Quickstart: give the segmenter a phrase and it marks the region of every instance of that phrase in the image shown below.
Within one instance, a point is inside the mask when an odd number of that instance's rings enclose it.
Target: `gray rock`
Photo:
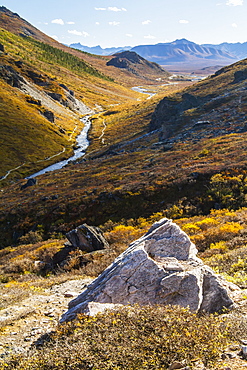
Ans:
[[[66,236],[74,248],[78,248],[81,250],[85,251],[90,252],[107,248],[110,246],[104,237],[102,232],[98,227],[90,226],[86,224],[84,224],[79,226],[75,229],[66,234]]]
[[[46,110],[42,110],[41,113],[46,119],[52,123],[56,122],[55,121],[55,117],[53,112],[49,110],[45,109]]]
[[[8,65],[1,65],[0,68],[0,78],[4,80],[7,84],[11,85],[12,87],[21,88],[21,83],[24,82],[23,77],[17,72],[15,70],[12,66]]]
[[[33,186],[37,184],[37,179],[33,178],[29,178],[26,183],[21,186],[20,189],[21,190],[23,190],[27,188],[28,187]]]
[[[196,257],[197,249],[186,234],[174,223],[167,219],[163,219],[154,224],[146,234],[131,244],[128,249],[124,252],[96,279],[76,298],[69,303],[69,309],[63,316],[61,321],[66,321],[75,318],[77,313],[88,312],[88,305],[94,302],[104,304],[117,304],[126,305],[130,304],[149,305],[159,304],[164,305],[179,305],[183,307],[188,307],[193,311],[215,312],[231,306],[233,302],[228,293],[232,286],[216,275],[209,267],[204,265],[200,259]]]

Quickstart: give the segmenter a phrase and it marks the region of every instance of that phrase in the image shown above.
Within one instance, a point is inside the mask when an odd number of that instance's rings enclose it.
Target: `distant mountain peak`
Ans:
[[[173,43],[172,41],[172,44],[195,44],[195,43],[184,38],[180,39],[176,39]]]

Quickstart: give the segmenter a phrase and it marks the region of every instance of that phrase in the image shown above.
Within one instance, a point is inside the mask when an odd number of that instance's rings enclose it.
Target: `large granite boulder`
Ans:
[[[158,304],[163,305],[179,305],[183,307],[189,307],[193,312],[203,311],[213,313],[232,306],[233,302],[229,295],[230,291],[238,289],[235,285],[228,283],[218,276],[196,256],[197,249],[186,234],[172,221],[165,218],[153,225],[145,235],[131,244],[128,249],[124,252],[96,279],[76,298],[69,303],[69,309],[63,316],[61,321],[73,320],[78,313],[94,314],[95,310],[90,310],[97,303],[97,312],[104,311],[105,307],[113,307],[120,304],[125,305],[131,304],[148,305]]]

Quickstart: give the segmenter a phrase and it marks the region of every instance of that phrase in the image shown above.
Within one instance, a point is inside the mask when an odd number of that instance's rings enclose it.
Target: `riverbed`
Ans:
[[[84,117],[80,120],[84,123],[84,126],[80,134],[77,136],[76,141],[76,147],[77,147],[74,151],[74,155],[69,158],[56,163],[49,166],[27,177],[27,179],[36,177],[45,173],[60,169],[67,165],[69,163],[73,161],[77,160],[85,155],[85,152],[89,145],[88,134],[88,132],[91,126],[90,116],[88,115]]]

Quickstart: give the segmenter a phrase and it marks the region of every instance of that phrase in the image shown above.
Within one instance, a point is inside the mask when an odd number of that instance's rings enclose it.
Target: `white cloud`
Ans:
[[[50,22],[56,24],[64,25],[64,21],[61,19],[55,19]]]
[[[56,40],[58,40],[58,36],[54,35],[51,36],[51,37]]]
[[[68,33],[79,36],[87,37],[90,36],[87,32],[83,31],[83,32],[75,30],[68,30]]]
[[[72,21],[67,21],[69,22],[65,22],[70,25],[74,25],[76,23]]]
[[[151,36],[150,34],[143,37],[146,39],[155,39],[156,37],[152,35]]]
[[[110,7],[106,8],[109,10],[107,11],[112,11],[116,12],[123,11],[128,11],[124,8]]]
[[[95,22],[96,25],[100,25],[100,23],[99,22]]]
[[[147,25],[151,23],[151,21],[150,20],[146,20],[142,22],[143,25]]]
[[[106,11],[106,10],[115,12],[126,11],[127,11],[127,9],[122,7],[122,8],[113,7],[103,8],[98,8],[96,7],[93,9],[97,10]]]
[[[242,6],[243,4],[243,0],[228,0],[226,3],[226,5],[231,6]]]
[[[127,37],[133,37],[133,35],[131,34],[126,34]]]
[[[120,22],[112,21],[108,23],[110,24],[108,25],[116,26],[120,24]]]
[[[236,23],[232,23],[232,27],[235,28],[237,28],[238,27]]]
[[[188,24],[190,22],[187,20],[179,20],[179,23],[182,24]]]

